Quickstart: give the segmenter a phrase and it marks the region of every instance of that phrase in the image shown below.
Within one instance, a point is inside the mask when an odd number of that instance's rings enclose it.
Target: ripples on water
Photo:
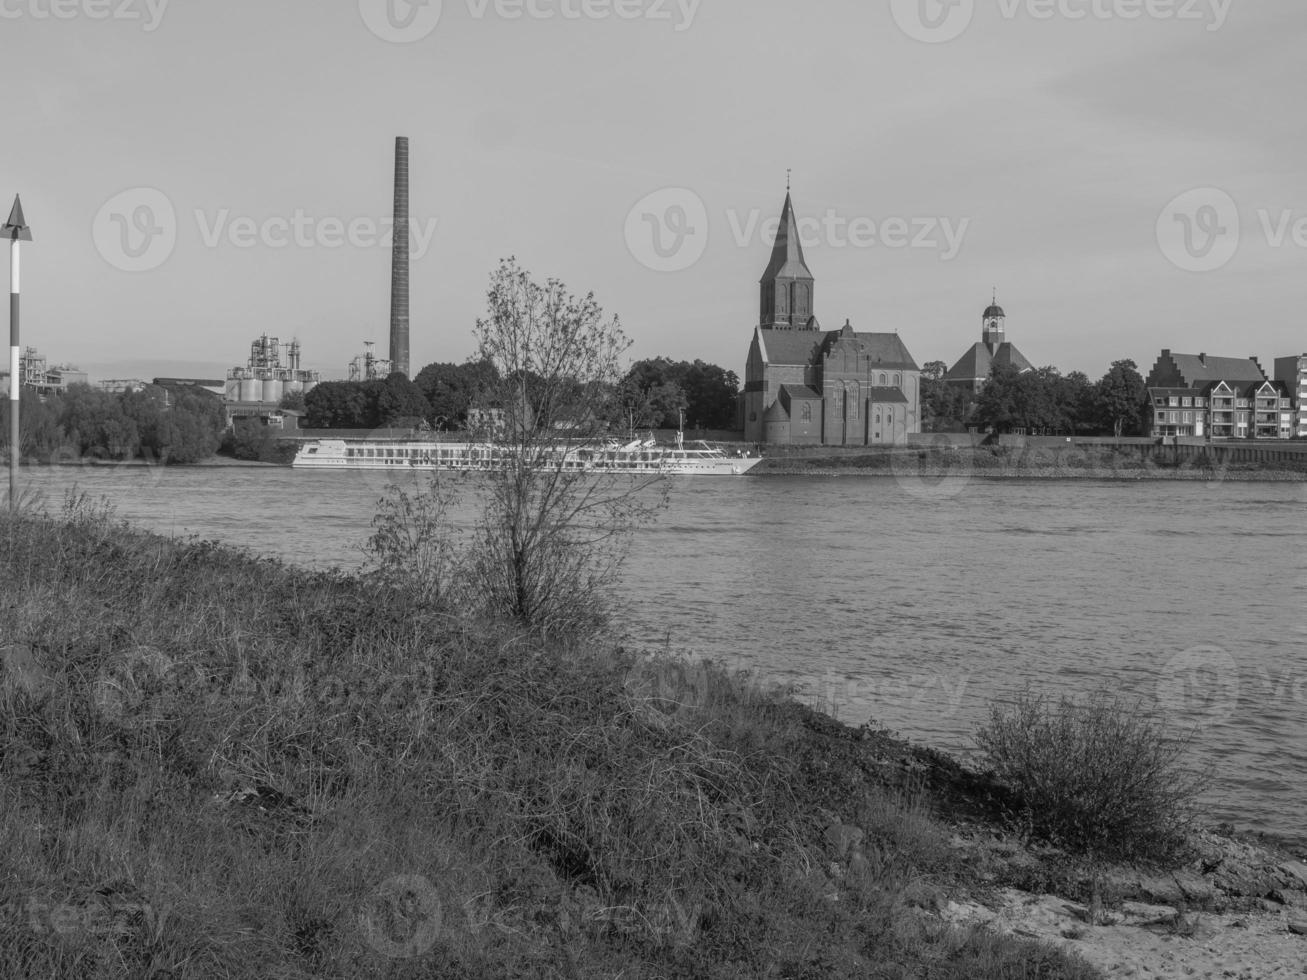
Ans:
[[[1180,725],[1200,725],[1195,751],[1218,770],[1212,817],[1303,839],[1307,837],[1301,813],[1307,801],[1307,626],[1300,598],[1307,589],[1304,487],[1290,484],[961,481],[919,491],[893,478],[788,478],[681,480],[661,521],[637,534],[621,587],[634,643],[695,652],[799,688],[852,724],[872,720],[907,735],[964,754],[989,705],[1028,684],[1051,693],[1083,693],[1102,686],[1152,699],[1171,659],[1197,647],[1223,650],[1237,662],[1238,707],[1215,721],[1198,704],[1173,716]],[[23,471],[55,504],[74,479],[91,494],[109,497],[121,517],[166,533],[219,539],[309,566],[357,566],[383,476],[371,474],[215,467],[174,470],[135,468]],[[467,501],[455,521],[470,522],[474,501]]]

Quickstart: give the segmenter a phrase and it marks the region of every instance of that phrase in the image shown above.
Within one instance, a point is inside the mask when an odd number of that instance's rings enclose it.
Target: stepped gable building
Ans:
[[[1292,437],[1293,417],[1290,399],[1267,376],[1256,358],[1213,357],[1206,354],[1176,354],[1165,348],[1146,379],[1153,435],[1174,437],[1279,439]]]
[[[1275,379],[1291,399],[1293,410],[1293,425],[1296,437],[1307,438],[1307,354],[1277,358],[1274,362],[1275,370]]]
[[[742,400],[746,441],[778,445],[871,446],[901,444],[920,431],[920,369],[897,334],[856,332],[848,320],[840,330],[823,331],[814,311],[814,279],[804,257],[791,197],[787,192],[771,258],[760,282],[760,318],[749,349]]]
[[[974,395],[979,393],[995,367],[1014,367],[1021,373],[1033,370],[1033,366],[1017,348],[1006,339],[1005,327],[1006,313],[997,303],[995,295],[993,304],[983,312],[982,341],[973,345],[943,377],[947,384],[968,388]]]

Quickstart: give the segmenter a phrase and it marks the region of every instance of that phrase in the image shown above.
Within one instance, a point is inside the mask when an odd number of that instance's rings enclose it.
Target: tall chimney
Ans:
[[[409,263],[410,257],[409,234],[409,142],[407,137],[396,137],[394,195],[394,233],[392,263],[390,354],[392,370],[410,377],[409,328]]]

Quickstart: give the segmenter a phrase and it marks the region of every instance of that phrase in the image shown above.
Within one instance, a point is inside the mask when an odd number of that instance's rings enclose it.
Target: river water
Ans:
[[[1077,695],[1102,687],[1155,701],[1174,725],[1195,730],[1194,759],[1215,766],[1216,781],[1208,801],[1211,818],[1307,841],[1307,542],[1307,486],[1277,483],[918,480],[911,477],[789,477],[681,479],[658,523],[638,531],[620,584],[631,636],[638,645],[692,652],[791,686],[851,724],[872,720],[914,739],[965,755],[990,705],[1029,684],[1041,692]],[[119,518],[168,534],[216,539],[304,565],[357,567],[384,476],[373,473],[255,468],[69,467],[23,470],[24,481],[42,489],[52,510],[70,485],[112,502]],[[473,500],[457,518],[469,521]]]

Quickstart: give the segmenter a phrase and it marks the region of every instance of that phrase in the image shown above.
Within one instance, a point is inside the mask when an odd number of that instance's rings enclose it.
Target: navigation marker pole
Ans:
[[[7,222],[0,231],[0,235],[11,240],[10,357],[9,393],[10,401],[10,431],[9,507],[11,515],[17,511],[17,478],[20,461],[20,395],[21,389],[20,364],[20,245],[22,241],[32,241],[31,231],[26,225],[19,196],[17,196]]]

